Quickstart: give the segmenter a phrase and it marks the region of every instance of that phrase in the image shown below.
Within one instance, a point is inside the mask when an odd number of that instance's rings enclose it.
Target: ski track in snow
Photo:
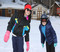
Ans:
[[[40,21],[34,20],[31,21],[31,25],[30,38],[30,48],[29,52],[46,52],[46,46],[43,48],[42,49],[41,40],[39,28]],[[9,17],[0,17],[0,52],[13,52],[12,43],[12,39],[11,41],[12,36],[12,32],[10,35],[10,38],[8,42],[6,44],[4,41],[4,36],[7,28],[8,22],[10,19]],[[50,18],[50,20],[52,24],[52,25],[54,28],[56,32],[58,40],[58,43],[56,48],[56,52],[60,52],[60,18],[58,18],[52,17],[54,18]],[[26,43],[24,41],[24,52],[26,52]]]

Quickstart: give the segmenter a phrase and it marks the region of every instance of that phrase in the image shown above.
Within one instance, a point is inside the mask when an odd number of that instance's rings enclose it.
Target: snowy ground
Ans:
[[[30,38],[30,48],[29,52],[46,52],[46,47],[42,48],[40,41],[41,41],[40,35],[39,28],[40,21],[34,20],[31,21],[31,25]],[[9,40],[6,44],[3,39],[4,39],[4,37],[7,27],[8,21],[11,19],[7,17],[3,18],[5,17],[0,17],[0,52],[13,52],[12,47],[12,42],[11,40],[12,36],[12,32]],[[55,30],[58,38],[58,44],[56,48],[56,52],[60,52],[60,18],[56,17],[58,18],[53,17],[51,18],[50,19]],[[24,47],[25,51],[23,52],[26,52],[26,44],[24,44]]]

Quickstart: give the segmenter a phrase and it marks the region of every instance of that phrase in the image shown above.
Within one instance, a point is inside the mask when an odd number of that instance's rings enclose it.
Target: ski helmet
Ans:
[[[42,14],[41,18],[41,22],[47,22],[48,18],[46,14]]]
[[[42,14],[41,19],[44,18],[48,18],[46,14]]]

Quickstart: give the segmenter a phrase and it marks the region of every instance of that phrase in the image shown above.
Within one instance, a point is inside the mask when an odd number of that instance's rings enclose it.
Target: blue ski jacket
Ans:
[[[57,37],[55,32],[52,26],[50,21],[48,19],[47,25],[46,23],[46,28],[45,32],[47,41],[50,46],[52,43],[57,43]],[[44,43],[45,41],[45,37],[43,33],[42,32],[42,28],[41,30],[42,24],[40,24],[39,27],[39,29],[41,33],[41,43],[45,44]]]

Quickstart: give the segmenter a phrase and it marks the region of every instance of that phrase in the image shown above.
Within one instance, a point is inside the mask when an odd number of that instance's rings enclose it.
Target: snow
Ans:
[[[41,40],[39,29],[39,27],[40,21],[36,20],[32,20],[31,22],[31,26],[30,37],[30,48],[29,52],[46,52],[46,46],[43,48],[42,49]],[[10,19],[9,17],[2,17],[1,15],[0,20],[0,52],[13,52],[12,43],[12,39],[11,41],[12,36],[12,32],[10,35],[10,38],[8,42],[6,44],[4,41],[4,36],[7,28],[8,22]],[[57,47],[56,48],[56,52],[60,52],[60,18],[59,17],[51,16],[50,19],[51,22],[53,27],[54,27],[55,30],[57,35],[58,41]],[[24,50],[25,48],[24,52],[26,52],[26,43],[24,41],[25,45],[24,43]]]
[[[13,1],[11,0],[0,0],[1,3],[8,3],[9,1],[9,3]]]
[[[16,0],[15,4],[14,2],[13,4],[12,0],[0,0],[1,4],[2,2],[2,7],[1,5],[0,10],[1,8],[5,9],[3,8],[8,8],[19,9],[24,9],[24,6],[26,3],[19,0]]]
[[[3,9],[7,8],[18,9],[24,9],[24,5],[20,5],[16,3],[11,3],[13,2],[7,4],[7,3],[2,4],[2,6],[0,8],[5,8]]]
[[[10,3],[14,0],[0,0],[1,3]],[[23,2],[19,0],[15,0],[16,2],[15,3],[27,4],[25,3],[27,2]]]
[[[19,0],[15,0],[16,2],[16,3],[24,5],[27,3],[25,2],[23,2]]]

